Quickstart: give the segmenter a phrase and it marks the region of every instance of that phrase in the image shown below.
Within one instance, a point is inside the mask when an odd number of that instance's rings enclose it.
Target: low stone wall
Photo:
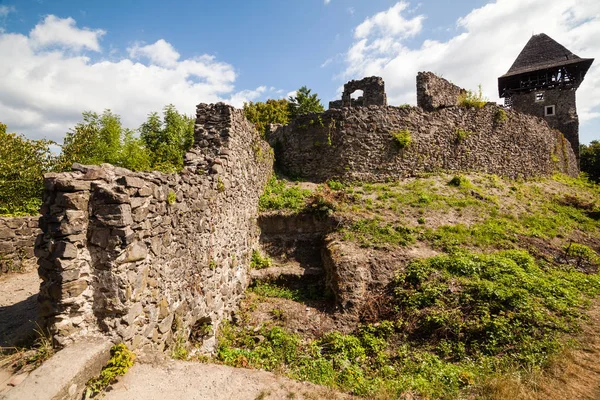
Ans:
[[[184,170],[178,174],[149,173],[135,172],[106,165],[93,167],[74,165],[74,172],[47,175],[45,179],[46,190],[41,222],[43,233],[36,248],[43,282],[39,297],[41,315],[58,343],[64,345],[84,335],[103,335],[129,344],[140,352],[162,350],[176,342],[182,344],[193,342],[206,352],[214,350],[216,329],[234,311],[248,284],[247,271],[251,252],[258,242],[257,213],[258,199],[272,171],[272,151],[240,111],[221,104],[198,106],[194,146],[186,156]]]
[[[0,217],[0,274],[21,271],[30,269],[36,265],[36,259],[34,255],[34,246],[36,238],[40,232],[38,225],[39,216],[27,216],[25,217]]]
[[[417,107],[386,107],[376,106],[334,109],[321,114],[309,114],[296,119],[289,125],[274,128],[268,139],[275,148],[277,166],[289,176],[318,181],[334,179],[365,181],[388,181],[427,172],[446,171],[475,171],[515,178],[547,176],[558,170],[574,177],[579,173],[575,154],[562,134],[552,129],[541,119],[489,104],[481,109],[453,106],[429,112]],[[410,144],[402,148],[393,136],[400,132],[410,137]]]

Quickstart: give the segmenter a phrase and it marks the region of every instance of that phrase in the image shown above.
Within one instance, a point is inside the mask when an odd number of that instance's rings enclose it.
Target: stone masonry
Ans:
[[[431,72],[419,72],[417,76],[417,105],[427,111],[433,111],[440,108],[457,106],[461,95],[465,94],[466,90],[455,85],[443,78],[437,76]]]
[[[28,269],[36,264],[36,260],[33,249],[36,238],[39,233],[38,222],[39,216],[27,216],[25,217],[0,217],[0,274],[15,271],[20,271]]]
[[[216,331],[220,323],[234,311],[248,284],[248,266],[252,250],[257,244],[257,202],[272,171],[273,153],[240,111],[219,102],[215,105],[198,105],[194,147],[186,154],[184,170],[177,174],[134,172],[105,164],[101,166],[74,165],[74,172],[46,175],[40,234],[36,248],[42,282],[39,298],[41,316],[58,344],[65,345],[84,335],[103,336],[129,344],[141,354],[171,346],[175,343],[196,343],[205,352],[214,351]]]
[[[376,105],[383,106],[387,106],[387,97],[385,91],[385,85],[382,78],[372,76],[374,77],[367,77],[361,80],[354,80],[349,82],[344,85],[344,89],[341,100],[330,102],[329,107],[331,109],[335,108],[350,107]],[[356,99],[352,99],[351,96],[357,90],[363,90],[363,95]]]
[[[446,83],[434,86],[428,85],[429,97],[428,104],[435,107],[446,106],[430,112],[418,107],[392,107],[378,106],[332,109],[322,114],[311,114],[299,117],[286,126],[274,127],[269,139],[276,152],[277,165],[287,175],[318,181],[337,179],[356,181],[386,181],[428,172],[447,171],[475,171],[515,178],[547,176],[559,171],[575,177],[578,173],[577,161],[570,145],[561,133],[552,129],[544,120],[489,103],[481,109],[450,105],[460,92],[452,84],[449,95],[443,92]],[[410,136],[410,144],[402,148],[393,137],[399,133]],[[429,78],[429,82],[443,82]]]

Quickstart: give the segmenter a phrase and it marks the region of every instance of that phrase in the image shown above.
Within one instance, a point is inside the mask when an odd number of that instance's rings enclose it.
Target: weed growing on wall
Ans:
[[[502,123],[506,121],[507,119],[507,114],[505,110],[501,108],[499,108],[496,112],[494,116],[494,119],[495,123]]]
[[[255,269],[262,269],[271,267],[273,264],[272,259],[266,255],[261,254],[261,252],[257,250],[253,250],[252,253],[250,264],[250,268]]]
[[[456,141],[460,143],[465,141],[471,136],[475,133],[474,132],[460,128],[457,128],[455,131],[456,137]]]
[[[462,106],[476,108],[482,108],[488,103],[488,99],[483,96],[482,88],[480,84],[477,91],[475,92],[469,90],[459,96],[458,104]]]
[[[99,376],[88,381],[86,385],[86,398],[95,397],[105,391],[108,386],[116,382],[117,378],[126,374],[129,368],[134,365],[135,355],[123,344],[117,344],[112,347],[110,352],[111,356],[106,366],[102,370]]]
[[[399,149],[403,149],[410,145],[412,141],[411,135],[409,130],[408,129],[404,129],[402,130],[390,132],[396,144]]]

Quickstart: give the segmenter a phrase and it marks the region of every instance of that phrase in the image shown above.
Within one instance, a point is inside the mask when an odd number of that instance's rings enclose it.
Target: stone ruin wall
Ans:
[[[459,103],[459,97],[467,91],[455,85],[443,78],[437,76],[431,72],[419,72],[417,76],[417,105],[426,111],[432,111],[441,108],[457,106]]]
[[[4,273],[16,271],[21,271],[28,270],[35,266],[37,260],[34,255],[34,246],[36,238],[40,232],[38,226],[39,216],[26,216],[24,217],[0,217],[0,276]]]
[[[162,351],[176,340],[197,342],[205,353],[214,350],[216,329],[235,309],[248,284],[248,267],[252,249],[258,244],[258,229],[256,224],[258,199],[272,171],[272,151],[240,111],[219,102],[219,105],[198,105],[194,147],[186,154],[184,171],[177,174],[134,172],[108,165],[96,166],[74,165],[74,172],[46,175],[41,224],[42,232],[36,247],[42,284],[39,297],[41,317],[59,345],[65,345],[84,335],[102,335],[128,344],[142,354],[155,350]]]
[[[321,181],[336,179],[355,181],[387,181],[429,172],[448,171],[466,172],[475,171],[515,178],[524,178],[550,175],[557,170],[576,177],[578,169],[575,155],[562,134],[552,129],[541,119],[503,108],[490,102],[481,109],[456,106],[461,89],[429,74],[420,74],[419,103],[433,111],[427,111],[420,107],[395,107],[387,106],[349,107],[329,110],[322,114],[305,115],[296,119],[286,126],[273,127],[269,140],[275,149],[277,165],[289,176]],[[391,134],[402,130],[409,130],[412,143],[400,149]],[[506,121],[500,121],[496,115],[506,112]],[[463,140],[459,139],[458,130],[465,132],[467,137]]]
[[[330,109],[336,108],[351,107],[375,105],[386,106],[387,104],[387,96],[385,92],[385,85],[383,79],[380,77],[371,76],[373,77],[367,77],[360,80],[352,80],[345,84],[341,100],[332,101],[328,104]],[[363,95],[356,99],[352,99],[352,94],[358,90],[363,90]]]

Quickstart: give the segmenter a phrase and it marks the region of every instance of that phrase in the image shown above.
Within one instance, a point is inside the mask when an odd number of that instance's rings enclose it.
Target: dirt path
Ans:
[[[9,347],[14,346],[27,339],[33,332],[37,318],[37,294],[39,291],[40,280],[36,270],[21,274],[10,274],[0,277],[0,347]]]
[[[263,371],[234,368],[220,365],[178,361],[169,361],[167,365],[153,366],[146,364],[136,364],[106,395],[105,400],[127,400],[134,399],[157,400],[223,400],[312,399],[349,399],[350,397],[337,393],[335,391],[310,384],[298,382]]]

